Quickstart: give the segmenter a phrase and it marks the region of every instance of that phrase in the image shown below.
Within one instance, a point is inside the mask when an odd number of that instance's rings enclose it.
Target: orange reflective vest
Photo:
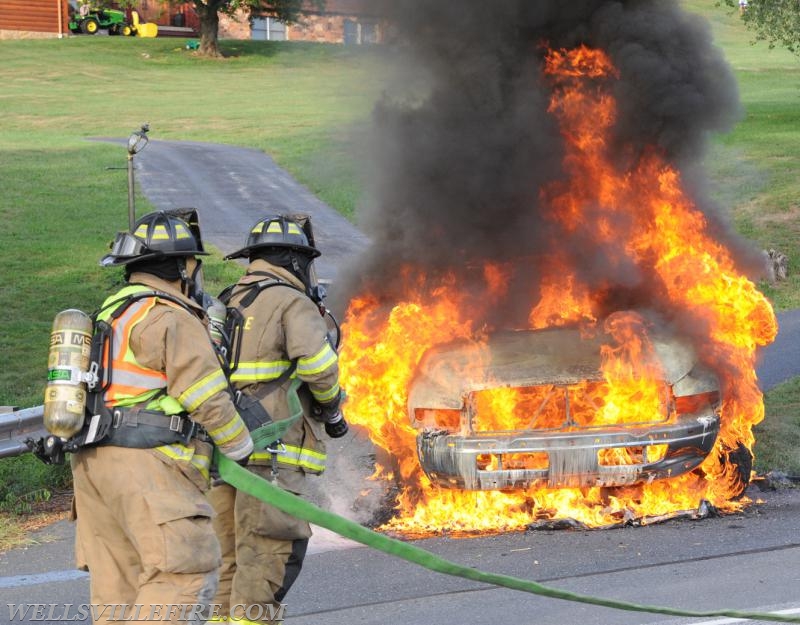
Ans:
[[[109,323],[112,330],[110,363],[108,349],[103,352],[103,367],[106,372],[111,371],[110,383],[104,392],[104,401],[108,407],[135,405],[159,395],[161,390],[166,388],[167,380],[165,372],[154,370],[143,366],[138,363],[130,347],[130,337],[135,326],[146,317],[149,311],[159,302],[178,307],[178,305],[166,299],[158,299],[156,294],[129,302],[131,296],[154,292],[144,285],[130,285],[106,300],[96,319]],[[162,410],[166,415],[181,413],[183,409],[178,400],[162,394],[156,406],[147,406]],[[119,315],[113,315],[122,305],[124,308]]]

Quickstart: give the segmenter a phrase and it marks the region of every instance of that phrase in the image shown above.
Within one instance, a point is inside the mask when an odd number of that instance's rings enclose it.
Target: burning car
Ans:
[[[697,93],[717,97],[724,66],[678,62],[689,40],[650,41],[638,26],[651,20],[630,5],[631,28],[617,28],[622,12],[608,11],[609,26],[579,45],[574,32],[560,48],[573,16],[555,27],[556,39],[537,28],[559,24],[524,8],[507,28],[525,40],[492,39],[485,55],[461,64],[464,36],[453,37],[453,63],[441,63],[439,31],[426,22],[424,32],[430,36],[438,82],[428,99],[388,102],[381,110],[378,146],[386,156],[375,203],[383,218],[364,220],[373,225],[371,253],[360,261],[365,273],[348,303],[340,361],[342,386],[348,390],[347,422],[366,428],[379,451],[374,476],[396,485],[395,516],[382,527],[418,536],[441,531],[477,532],[524,529],[541,520],[569,519],[594,528],[632,520],[658,519],[710,505],[720,512],[740,511],[749,499],[742,496],[752,476],[753,427],[765,417],[755,369],[757,349],[774,341],[778,326],[771,305],[744,270],[755,261],[733,240],[700,181],[702,168],[691,174],[690,155],[699,155],[695,122],[711,120]],[[506,57],[516,59],[480,97],[465,97],[477,60],[489,67]],[[542,36],[542,56],[532,55],[532,32]],[[696,58],[703,64],[714,59],[707,46]],[[631,39],[609,47],[611,32]],[[466,23],[448,16],[440,28]],[[674,42],[682,53],[662,55]],[[601,14],[592,6],[586,25]],[[638,54],[647,39],[651,54]],[[685,95],[687,117],[678,114]],[[655,70],[661,57],[669,71]],[[640,323],[626,315],[638,310]]]
[[[698,467],[711,451],[719,434],[721,401],[717,376],[698,362],[694,348],[676,336],[648,336],[634,352],[626,353],[607,332],[600,331],[591,336],[575,326],[536,330],[497,332],[479,343],[458,341],[431,347],[421,359],[409,389],[408,413],[417,434],[417,448],[420,464],[432,482],[443,487],[472,490],[505,490],[535,487],[623,486],[682,475]]]

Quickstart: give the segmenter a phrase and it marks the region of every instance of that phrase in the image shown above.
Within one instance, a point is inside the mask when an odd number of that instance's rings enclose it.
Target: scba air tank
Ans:
[[[49,433],[62,438],[67,439],[79,432],[83,425],[87,395],[86,381],[90,364],[91,341],[93,324],[91,318],[80,310],[70,309],[57,314],[53,323],[51,335],[48,362],[48,380],[45,392],[44,407],[44,424]]]
[[[209,332],[212,339],[216,346],[221,349],[225,350],[225,323],[227,311],[226,307],[219,299],[212,297],[208,297],[206,303],[206,312],[209,320],[208,325]]]

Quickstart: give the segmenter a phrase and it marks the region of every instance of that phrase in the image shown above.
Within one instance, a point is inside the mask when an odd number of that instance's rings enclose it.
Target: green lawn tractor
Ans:
[[[91,9],[82,15],[77,12],[74,14],[68,25],[70,31],[74,33],[95,34],[102,29],[107,30],[110,35],[130,35],[134,34],[132,26],[127,22],[125,12],[114,9]]]

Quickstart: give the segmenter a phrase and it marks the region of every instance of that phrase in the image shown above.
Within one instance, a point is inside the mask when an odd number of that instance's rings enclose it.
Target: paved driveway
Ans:
[[[320,278],[336,279],[337,268],[367,246],[368,240],[358,229],[275,164],[271,157],[258,150],[214,144],[152,140],[147,147],[135,157],[136,181],[149,201],[158,208],[194,207],[198,209],[203,237],[226,254],[243,246],[249,228],[262,217],[276,213],[299,213],[311,216],[317,244],[323,254],[316,264]],[[144,211],[139,209],[136,216],[141,216]]]

